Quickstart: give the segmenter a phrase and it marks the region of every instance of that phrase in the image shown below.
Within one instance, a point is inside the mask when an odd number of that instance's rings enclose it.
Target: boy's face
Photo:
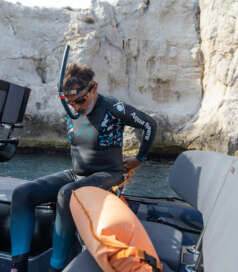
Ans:
[[[95,85],[89,93],[87,90],[83,90],[78,94],[65,95],[67,102],[73,107],[75,111],[84,114],[86,114],[93,101],[95,100],[97,93],[97,86],[95,83]],[[73,90],[75,90],[80,87],[80,86],[76,84],[72,89]]]

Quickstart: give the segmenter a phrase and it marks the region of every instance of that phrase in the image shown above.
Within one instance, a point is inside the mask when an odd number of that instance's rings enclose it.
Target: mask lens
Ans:
[[[83,97],[80,97],[74,100],[74,103],[77,104],[81,104],[85,103],[86,99],[84,95]]]
[[[85,103],[87,99],[88,93],[84,95],[84,96],[76,98],[75,100],[70,101],[66,102],[71,105],[78,104],[84,104]]]

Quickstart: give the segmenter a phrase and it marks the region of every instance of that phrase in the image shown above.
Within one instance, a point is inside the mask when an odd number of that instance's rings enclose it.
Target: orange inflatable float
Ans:
[[[113,194],[97,187],[87,186],[74,191],[71,197],[70,203],[70,207],[73,218],[80,235],[90,253],[95,259],[103,271],[108,272],[147,272],[162,271],[162,266],[150,239],[136,215],[117,197]]]

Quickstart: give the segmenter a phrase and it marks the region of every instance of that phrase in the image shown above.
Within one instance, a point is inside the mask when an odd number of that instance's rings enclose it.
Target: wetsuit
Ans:
[[[11,230],[12,256],[28,253],[34,228],[34,210],[35,206],[46,202],[57,201],[57,208],[55,226],[53,241],[53,251],[51,259],[51,265],[58,269],[62,269],[68,256],[74,235],[75,231],[75,227],[69,209],[69,201],[72,191],[84,185],[98,186],[107,189],[114,185],[121,183],[123,170],[122,148],[123,138],[123,130],[125,125],[143,129],[143,139],[137,157],[138,160],[144,161],[155,136],[156,128],[156,123],[151,117],[120,101],[114,98],[99,95],[93,111],[86,116],[82,115],[79,119],[73,120],[67,117],[68,137],[71,143],[71,152],[73,169],[64,171],[29,182],[18,187],[14,190],[12,199],[11,222]]]

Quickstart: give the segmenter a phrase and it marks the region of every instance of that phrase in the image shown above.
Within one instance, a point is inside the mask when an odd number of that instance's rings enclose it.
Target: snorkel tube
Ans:
[[[63,58],[60,71],[60,75],[58,83],[58,90],[60,99],[65,110],[71,119],[77,119],[80,117],[80,113],[76,114],[73,114],[69,106],[66,101],[62,86],[63,86],[63,81],[65,73],[67,62],[68,57],[69,53],[70,47],[69,45],[66,45],[64,52]]]

